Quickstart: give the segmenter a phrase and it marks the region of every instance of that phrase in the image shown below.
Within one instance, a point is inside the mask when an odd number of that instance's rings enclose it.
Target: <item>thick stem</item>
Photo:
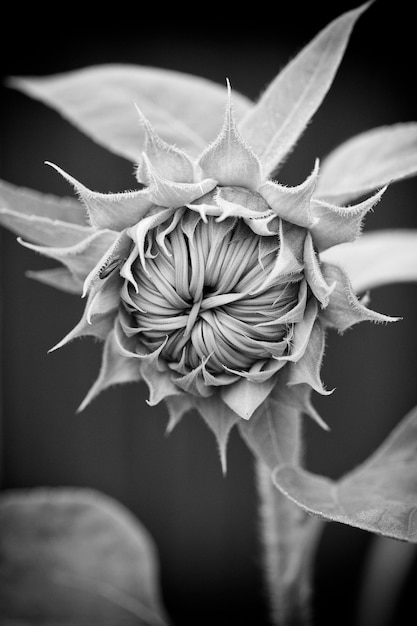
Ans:
[[[322,523],[317,519],[309,516],[278,491],[272,482],[270,468],[257,460],[257,475],[260,504],[260,529],[263,545],[264,570],[270,604],[272,623],[276,626],[306,626],[311,624],[311,594],[312,562]]]

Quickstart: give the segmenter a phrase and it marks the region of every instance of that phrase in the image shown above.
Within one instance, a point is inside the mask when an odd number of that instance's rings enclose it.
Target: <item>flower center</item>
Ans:
[[[207,372],[213,375],[225,374],[229,370],[247,371],[273,356],[281,356],[287,347],[291,324],[285,321],[286,314],[293,310],[298,300],[301,275],[279,278],[270,283],[265,283],[276,262],[279,245],[278,237],[262,237],[256,234],[239,218],[229,217],[218,223],[212,215],[203,220],[199,214],[184,208],[181,213],[147,233],[145,269],[138,257],[132,264],[131,271],[137,285],[137,293],[131,282],[126,284],[125,306],[130,314],[139,339],[152,352],[163,346],[160,355],[172,368],[184,374],[196,369],[204,362]]]

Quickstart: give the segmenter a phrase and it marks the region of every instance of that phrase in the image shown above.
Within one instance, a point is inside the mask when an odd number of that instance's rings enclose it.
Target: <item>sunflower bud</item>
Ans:
[[[130,281],[125,279],[122,291],[122,302],[130,320],[128,334],[137,337],[138,343],[150,352],[159,351],[159,358],[164,360],[172,371],[175,384],[198,395],[207,395],[215,386],[232,384],[242,376],[254,381],[269,379],[284,363],[281,359],[290,350],[294,323],[303,319],[308,294],[302,271],[269,279],[274,272],[280,244],[278,236],[265,238],[255,233],[236,216],[219,221],[213,215],[204,220],[199,214],[182,207],[166,222],[149,231],[145,239],[146,261],[142,264],[139,255],[133,260],[131,255],[126,273],[134,278]]]

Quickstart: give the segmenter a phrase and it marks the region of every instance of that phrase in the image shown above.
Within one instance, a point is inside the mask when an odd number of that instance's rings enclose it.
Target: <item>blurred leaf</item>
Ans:
[[[87,214],[82,204],[78,201],[70,197],[60,197],[23,187],[19,187],[7,182],[0,180],[0,209],[6,209],[20,213],[22,215],[22,219],[37,216],[40,218],[47,218],[85,227],[87,227]],[[6,224],[6,226],[15,232],[20,233],[19,229],[15,230],[10,225]],[[0,217],[0,223],[3,223],[1,216]]]
[[[112,499],[92,490],[65,488],[40,489],[5,492],[0,501],[0,619],[2,626],[84,626],[150,626],[167,626],[159,597],[157,582],[158,575],[155,549],[148,533],[130,513]]]
[[[391,283],[417,281],[417,230],[399,230],[383,230],[364,233],[357,241],[336,246],[321,253],[320,258],[324,262],[338,265],[345,270],[356,293]]]
[[[243,137],[248,141],[260,158],[267,174],[271,174],[291,149],[320,105],[331,85],[342,58],[352,29],[357,19],[368,7],[370,2],[341,15],[324,29],[281,71],[261,97],[255,107],[247,113],[240,126]]]
[[[227,99],[226,87],[202,78],[170,70],[124,64],[112,64],[89,67],[71,72],[44,77],[20,77],[11,79],[10,85],[54,108],[78,128],[100,144],[117,154],[135,161],[140,157],[145,134],[134,105],[136,104],[163,140],[182,148],[192,156],[198,155],[217,135],[221,128]],[[248,99],[234,91],[233,99],[237,118],[241,117],[252,105]]]
[[[290,465],[277,466],[273,474],[274,483],[279,490],[306,511],[314,514],[326,520],[339,522],[392,538],[413,542],[417,542],[417,407],[394,429],[387,439],[371,457],[356,469],[337,482]]]
[[[350,139],[336,148],[322,163],[321,174],[316,192],[317,196],[334,198],[339,202],[349,201],[367,192],[383,186],[397,180],[417,174],[417,122],[411,122],[376,128],[365,132]]]

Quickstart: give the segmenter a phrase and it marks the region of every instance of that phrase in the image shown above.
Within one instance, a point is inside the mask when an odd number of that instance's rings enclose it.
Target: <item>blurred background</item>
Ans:
[[[268,624],[257,531],[258,521],[253,459],[236,431],[230,437],[227,476],[223,478],[214,437],[198,415],[188,414],[168,438],[165,434],[167,415],[164,406],[148,407],[145,385],[128,385],[106,391],[81,414],[74,413],[98,374],[102,349],[90,339],[79,340],[52,354],[46,354],[80,319],[84,301],[25,278],[26,270],[48,268],[54,264],[18,245],[13,234],[0,232],[1,348],[2,489],[68,485],[94,487],[119,500],[138,516],[154,537],[159,552],[163,600],[174,625]],[[197,5],[182,13],[167,10],[143,11],[127,3],[110,4],[85,16],[85,8],[73,6],[59,13],[12,9],[4,25],[12,37],[3,41],[1,58],[0,177],[12,183],[60,195],[71,195],[71,189],[44,161],[49,159],[96,191],[120,191],[134,187],[132,164],[100,148],[47,107],[5,87],[4,78],[11,75],[44,75],[108,62],[133,63],[188,72],[224,84],[229,77],[233,88],[254,100],[282,67],[327,23],[357,2],[285,4],[249,4],[236,9]],[[365,459],[417,402],[415,375],[417,364],[417,285],[396,285],[374,291],[370,307],[404,319],[390,326],[362,324],[340,336],[329,334],[322,378],[328,389],[337,388],[331,397],[314,397],[314,404],[331,428],[330,434],[305,419],[306,465],[313,471],[336,479]],[[299,184],[310,172],[314,162],[350,136],[376,126],[417,119],[415,80],[415,22],[405,0],[389,3],[377,0],[358,22],[333,87],[281,172],[280,183]],[[370,533],[329,523],[319,547],[315,579],[315,624],[353,626],[363,570],[373,542]],[[366,222],[365,230],[417,227],[417,178],[392,185]],[[415,563],[403,588],[392,624],[405,624],[417,578]],[[390,568],[387,563],[385,580],[389,582]]]

